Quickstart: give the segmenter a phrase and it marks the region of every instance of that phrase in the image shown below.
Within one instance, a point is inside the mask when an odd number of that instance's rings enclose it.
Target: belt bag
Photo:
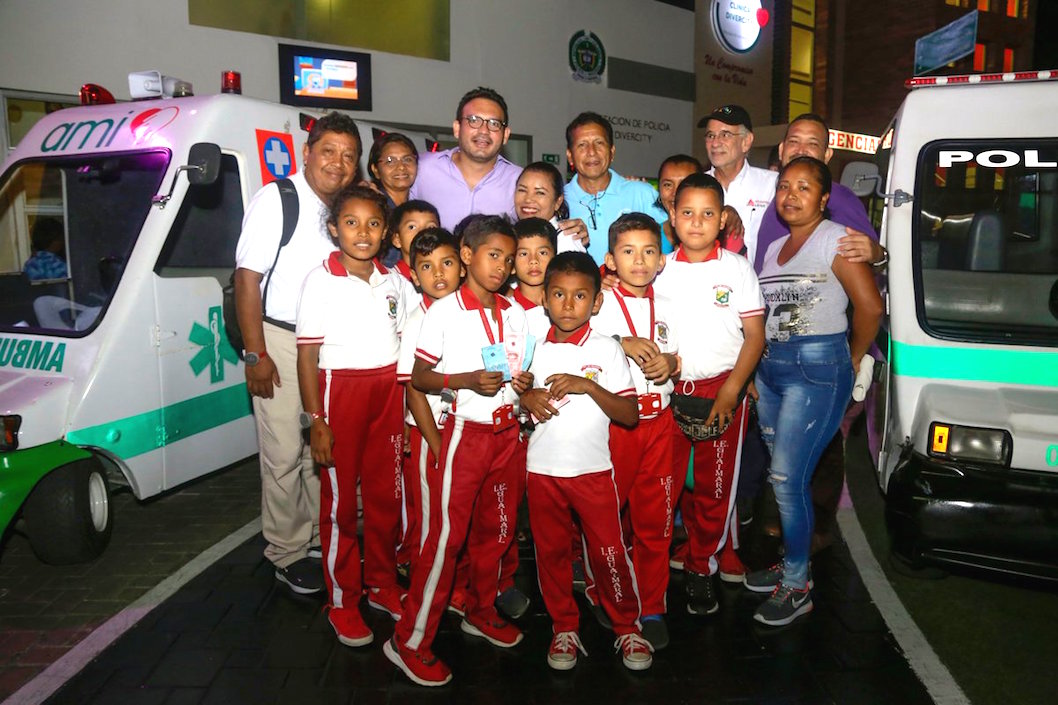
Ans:
[[[706,421],[710,415],[715,399],[673,393],[670,403],[675,421],[685,435],[693,441],[699,441],[712,440],[718,438],[728,429],[730,422],[721,425],[718,417],[714,418],[707,426]],[[739,393],[736,405],[740,404],[745,395],[745,387]]]

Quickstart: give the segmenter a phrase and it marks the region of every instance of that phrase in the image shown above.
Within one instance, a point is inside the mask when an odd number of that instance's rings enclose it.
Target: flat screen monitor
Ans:
[[[314,47],[278,44],[280,88],[280,99],[282,103],[295,106],[321,109],[372,110],[370,54]]]

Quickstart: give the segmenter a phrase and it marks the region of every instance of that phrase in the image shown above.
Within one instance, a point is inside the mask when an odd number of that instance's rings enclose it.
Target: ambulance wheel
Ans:
[[[55,469],[43,477],[27,499],[23,509],[26,531],[33,551],[42,562],[55,565],[62,565],[86,562],[98,557],[109,543],[113,525],[109,488],[104,467],[94,458],[89,458]]]

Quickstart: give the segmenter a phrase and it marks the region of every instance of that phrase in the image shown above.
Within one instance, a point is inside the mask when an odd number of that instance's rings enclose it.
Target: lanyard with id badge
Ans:
[[[501,372],[505,383],[511,381],[514,376],[530,366],[535,343],[534,336],[520,332],[512,332],[504,336],[502,311],[497,306],[495,310],[498,338],[494,335],[484,308],[477,309],[490,344],[482,348],[482,356],[486,372]],[[492,421],[493,432],[499,433],[518,424],[518,413],[513,404],[503,404],[493,412]]]
[[[639,418],[644,419],[655,418],[662,410],[661,394],[655,391],[651,391],[654,387],[653,381],[648,378],[646,379],[648,392],[637,396]],[[624,296],[614,289],[615,299],[622,311],[632,337],[640,337],[637,332],[627,306],[624,301]],[[649,309],[649,340],[654,342],[656,324],[655,319],[655,303],[653,297],[648,297]]]

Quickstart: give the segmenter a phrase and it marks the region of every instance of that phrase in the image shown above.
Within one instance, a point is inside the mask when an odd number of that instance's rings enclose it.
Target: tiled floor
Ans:
[[[930,703],[930,699],[898,651],[840,542],[818,555],[814,563],[814,614],[780,631],[755,627],[750,615],[761,598],[736,587],[721,590],[722,610],[711,618],[697,618],[685,613],[681,575],[674,573],[669,593],[671,645],[656,655],[653,668],[643,673],[626,672],[612,648],[613,638],[584,610],[581,634],[589,653],[572,672],[558,673],[549,669],[544,658],[552,629],[534,585],[531,551],[523,551],[522,587],[533,596],[533,608],[521,622],[527,639],[507,652],[459,632],[457,617],[446,616],[434,650],[454,668],[454,683],[437,690],[413,686],[383,656],[380,643],[393,632],[390,617],[362,605],[377,640],[368,647],[353,649],[338,644],[317,599],[296,598],[275,584],[270,567],[261,557],[262,542],[259,535],[228,555],[165,602],[52,697],[52,703],[314,703],[405,703],[560,704],[623,703],[855,703]],[[760,558],[773,549],[760,540],[750,553]]]

